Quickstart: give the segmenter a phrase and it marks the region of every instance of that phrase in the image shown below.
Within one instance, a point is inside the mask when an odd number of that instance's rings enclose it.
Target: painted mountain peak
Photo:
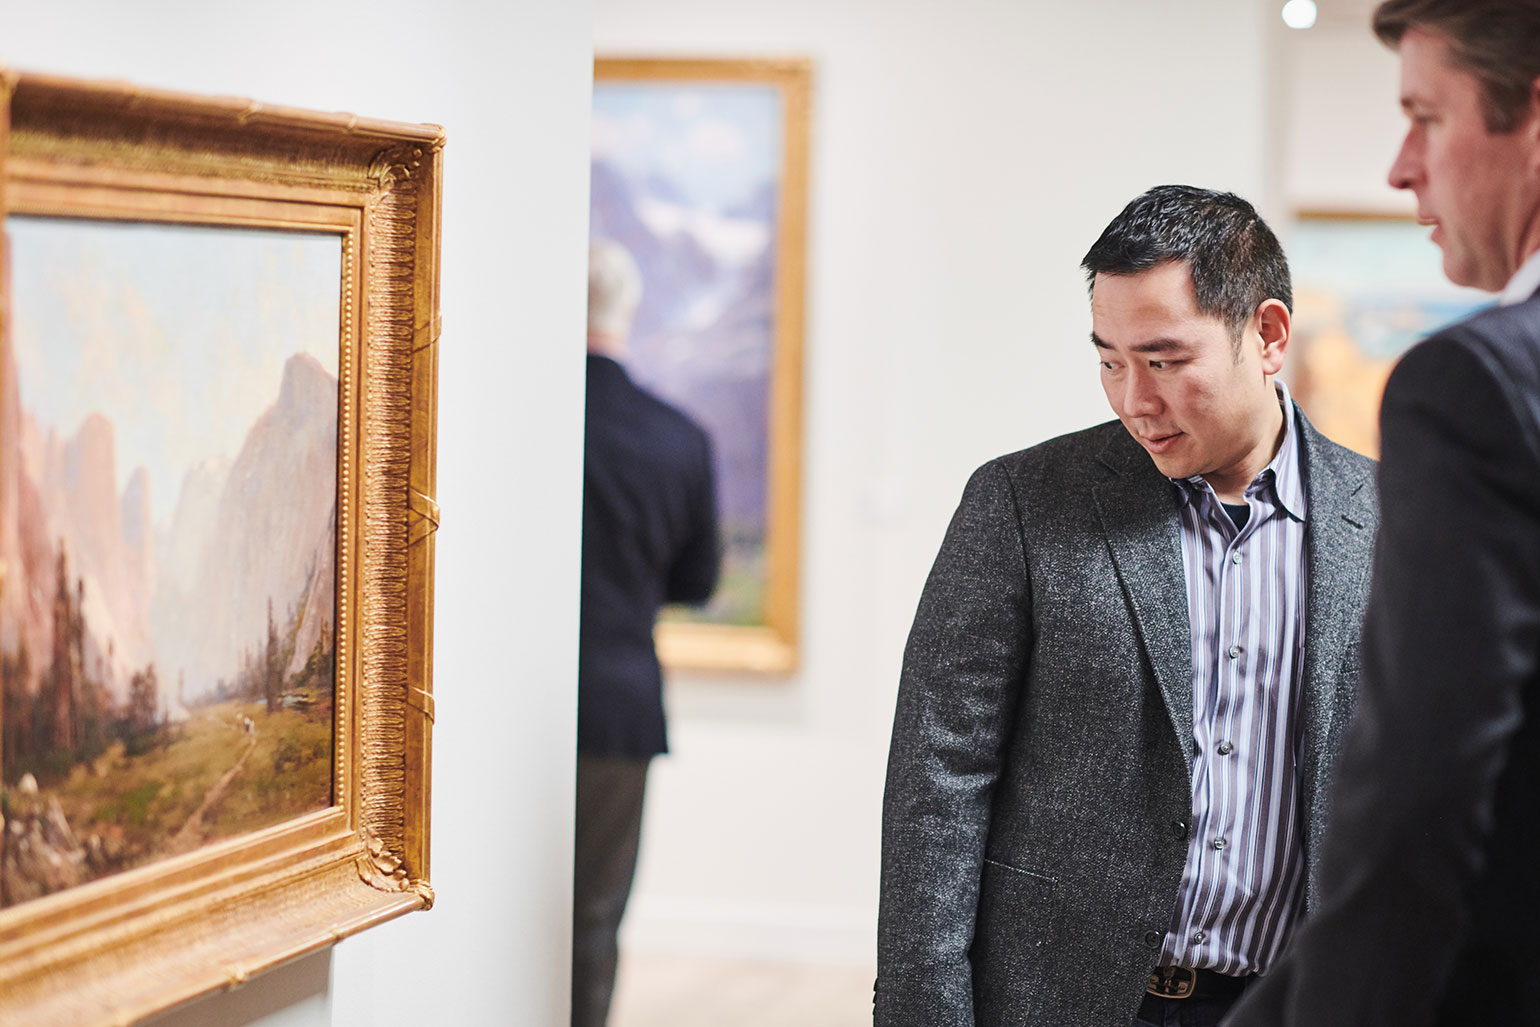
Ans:
[[[157,647],[185,677],[185,691],[189,698],[232,687],[240,668],[259,640],[270,601],[280,622],[291,625],[305,619],[305,604],[324,602],[329,620],[334,589],[329,581],[320,589],[314,580],[320,568],[334,568],[337,382],[313,357],[301,354],[287,360],[278,399],[258,419],[222,480],[215,482],[216,467],[201,467],[202,479],[184,488],[172,521],[201,552],[173,551],[172,560],[181,568],[195,568],[184,584],[157,591],[153,618]]]
[[[133,669],[153,662],[181,686],[182,698],[193,699],[234,683],[245,653],[259,641],[271,599],[279,619],[303,621],[307,602],[332,604],[334,585],[316,580],[334,570],[337,380],[310,355],[298,354],[286,361],[277,398],[252,426],[235,461],[207,460],[187,470],[171,522],[158,531],[150,524],[149,475],[137,467],[119,491],[114,424],[101,414],[89,414],[70,437],[40,436],[30,415],[7,419],[17,430],[0,434],[8,449],[0,463],[0,485],[14,504],[32,513],[7,520],[0,547],[6,571],[0,603],[5,629],[0,650],[46,651],[55,632],[53,601],[60,556],[75,583],[87,627],[85,645],[100,664],[101,684],[118,700],[125,698]]]

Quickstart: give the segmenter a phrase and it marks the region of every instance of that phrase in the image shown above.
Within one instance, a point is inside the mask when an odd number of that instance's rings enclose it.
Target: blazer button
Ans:
[[[1186,837],[1188,826],[1183,820],[1174,820],[1170,822],[1170,827],[1173,837],[1180,839]]]
[[[1145,944],[1151,948],[1155,948],[1160,945],[1163,937],[1162,933],[1152,930],[1146,933],[1144,937]]]

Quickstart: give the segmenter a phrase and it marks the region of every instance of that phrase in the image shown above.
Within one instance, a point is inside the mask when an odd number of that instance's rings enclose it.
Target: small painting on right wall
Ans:
[[[1488,293],[1452,285],[1442,274],[1441,252],[1429,237],[1431,229],[1409,218],[1355,214],[1301,214],[1285,243],[1293,276],[1294,303],[1293,336],[1284,375],[1292,393],[1316,428],[1333,440],[1374,458],[1379,456],[1378,414],[1385,384],[1398,358],[1417,341],[1495,301]]]

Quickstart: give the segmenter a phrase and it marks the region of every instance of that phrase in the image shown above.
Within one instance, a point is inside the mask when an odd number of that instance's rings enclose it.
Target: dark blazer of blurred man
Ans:
[[[1383,518],[1364,639],[1364,685],[1334,790],[1319,912],[1294,949],[1228,1022],[1237,1027],[1521,1027],[1540,1023],[1540,300],[1533,295],[1540,284],[1540,2],[1530,0],[1392,0],[1375,11],[1375,32],[1401,55],[1401,101],[1411,124],[1389,174],[1391,185],[1413,191],[1452,282],[1501,293],[1500,305],[1423,341],[1403,358],[1387,385],[1381,417]]]
[[[1105,230],[1082,263],[1092,282],[1092,341],[1104,392],[1118,419],[984,464],[970,480],[924,589],[904,658],[884,801],[876,1006],[877,1027],[1126,1027],[1135,1024],[1215,1025],[1256,972],[1267,970],[1311,900],[1325,785],[1356,691],[1358,641],[1376,513],[1372,463],[1317,434],[1276,379],[1289,340],[1292,289],[1282,248],[1252,206],[1233,194],[1163,185],[1134,200]]]
[[[684,414],[633,383],[619,362],[641,292],[641,278],[631,256],[613,242],[596,242],[590,252],[588,357],[585,425],[574,894],[572,1027],[602,1027],[607,1017],[618,958],[617,934],[636,867],[647,768],[652,757],[667,750],[660,667],[653,644],[654,621],[663,603],[703,603],[713,591],[718,573],[719,547],[711,450],[706,434]]]

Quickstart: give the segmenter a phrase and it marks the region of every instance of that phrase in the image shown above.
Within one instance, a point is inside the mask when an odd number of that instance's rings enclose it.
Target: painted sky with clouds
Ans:
[[[599,82],[594,85],[592,155],[615,163],[630,177],[640,182],[658,173],[682,190],[692,202],[723,209],[742,202],[779,172],[781,100],[775,88],[762,85],[705,85],[690,83]]]
[[[335,377],[338,367],[341,241],[339,235],[13,216],[5,222],[11,245],[13,331],[22,404],[48,429],[72,436],[86,416],[97,411],[113,422],[116,430],[119,491],[138,465],[150,474],[152,516],[160,524],[171,516],[185,472],[210,457],[234,460],[251,426],[278,396],[284,362],[296,353],[310,353]]]

